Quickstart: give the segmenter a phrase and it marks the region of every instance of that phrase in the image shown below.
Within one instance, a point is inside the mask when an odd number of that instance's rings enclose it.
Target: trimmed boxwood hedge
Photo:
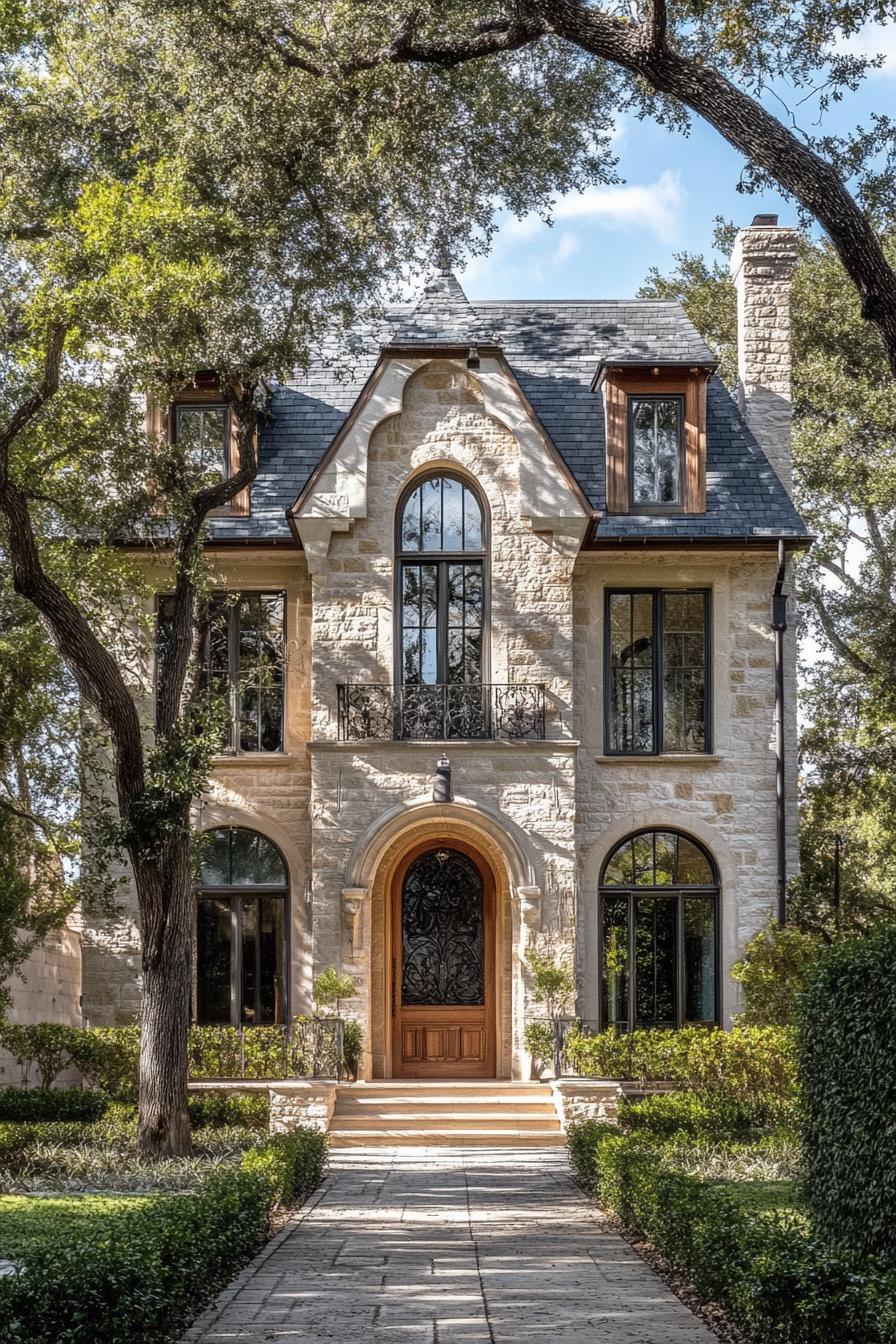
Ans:
[[[147,1204],[92,1239],[36,1249],[26,1255],[23,1272],[0,1278],[0,1338],[15,1344],[154,1344],[177,1337],[186,1323],[218,1288],[255,1252],[269,1234],[271,1214],[278,1203],[290,1204],[315,1187],[322,1174],[326,1155],[326,1136],[311,1130],[296,1130],[249,1151],[238,1169],[219,1170],[207,1177],[195,1195],[160,1196],[146,1199]]]
[[[52,1089],[40,1088],[10,1087],[0,1090],[0,1122],[74,1122],[91,1123],[101,1118],[108,1108],[109,1100],[103,1093],[79,1088]]]
[[[845,942],[825,951],[817,964],[799,1009],[798,1043],[804,1116],[804,1138],[808,1195],[819,1225],[833,1241],[885,1257],[896,1265],[896,1052],[896,927],[890,926],[860,940]]]
[[[806,1220],[795,1213],[771,1212],[751,1206],[735,1196],[731,1186],[706,1182],[663,1165],[662,1147],[640,1134],[626,1135],[612,1125],[586,1122],[570,1128],[571,1161],[582,1184],[599,1198],[603,1206],[617,1214],[631,1234],[648,1239],[678,1268],[686,1273],[703,1298],[722,1303],[732,1320],[758,1344],[892,1344],[896,1336],[896,1274],[880,1264],[815,1238]]]

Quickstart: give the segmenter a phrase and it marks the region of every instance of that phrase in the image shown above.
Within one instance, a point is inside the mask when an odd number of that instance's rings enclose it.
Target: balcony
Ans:
[[[338,731],[340,741],[542,740],[545,736],[545,691],[543,684],[501,684],[479,685],[449,684],[393,686],[386,684],[353,684],[338,685]]]

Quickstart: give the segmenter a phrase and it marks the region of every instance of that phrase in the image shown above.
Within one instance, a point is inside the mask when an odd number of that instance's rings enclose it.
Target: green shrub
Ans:
[[[44,1023],[25,1025],[2,1023],[0,1027],[0,1045],[12,1054],[23,1071],[26,1081],[30,1080],[32,1065],[38,1074],[38,1084],[41,1089],[48,1089],[71,1062],[69,1047],[72,1028],[60,1024]]]
[[[47,1146],[60,1144],[73,1145],[83,1142],[85,1134],[85,1126],[78,1121],[58,1122],[10,1122],[0,1123],[0,1167],[15,1169],[19,1166],[23,1155],[30,1146],[38,1144]]]
[[[223,1091],[204,1092],[192,1095],[187,1103],[191,1124],[194,1130],[233,1127],[242,1127],[264,1131],[268,1131],[270,1114],[270,1100],[267,1093],[241,1094]]]
[[[651,1081],[676,1081],[701,1094],[721,1093],[744,1100],[760,1100],[772,1095],[785,1098],[795,1095],[796,1073],[793,1031],[785,1028],[736,1028],[731,1031],[692,1026],[681,1030],[646,1029],[620,1035],[611,1030],[589,1036],[574,1030],[566,1038],[566,1056],[581,1075],[637,1081],[643,1085]]]
[[[627,1135],[611,1126],[587,1122],[575,1127],[570,1143],[571,1159],[581,1183],[596,1193],[605,1207],[617,1214],[632,1234],[649,1240],[680,1270],[685,1271],[702,1297],[722,1303],[733,1321],[758,1344],[892,1344],[896,1327],[896,1275],[875,1261],[833,1248],[815,1238],[805,1220],[797,1214],[764,1209],[739,1198],[733,1187],[706,1182],[668,1167],[662,1149],[643,1134]]]
[[[12,1087],[0,1090],[0,1122],[31,1121],[80,1121],[89,1123],[98,1119],[104,1114],[108,1106],[108,1098],[99,1092],[75,1088],[61,1089]]]
[[[139,1066],[139,1026],[124,1027],[70,1028],[69,1049],[72,1061],[90,1085],[106,1093],[109,1097],[122,1102],[135,1102],[138,1094]]]
[[[194,1196],[157,1196],[87,1239],[60,1238],[56,1245],[42,1244],[24,1254],[25,1273],[0,1278],[0,1338],[13,1344],[147,1344],[174,1339],[210,1294],[250,1257],[269,1233],[274,1203],[310,1189],[322,1171],[326,1149],[325,1136],[304,1129],[281,1137],[247,1154],[239,1168],[220,1170],[208,1176]]]
[[[327,1144],[326,1137],[316,1131],[303,1129],[284,1134],[274,1135],[267,1143],[246,1153],[241,1163],[243,1170],[262,1174],[270,1181],[277,1203],[290,1203],[319,1184],[326,1161]]]
[[[360,1023],[355,1020],[345,1020],[343,1027],[343,1060],[346,1071],[353,1077],[357,1077],[363,1045],[363,1031]]]
[[[806,987],[810,971],[821,950],[818,937],[790,926],[774,923],[757,933],[747,944],[742,959],[732,967],[732,978],[743,985],[746,1006],[737,1021],[746,1026],[792,1026],[795,1021],[798,1001]]]
[[[535,1061],[548,1066],[552,1065],[554,1060],[554,1037],[552,1027],[548,1022],[536,1021],[527,1024],[524,1030],[524,1042],[527,1049]]]
[[[819,1224],[834,1241],[870,1253],[878,1253],[896,1265],[896,1123],[896,1052],[893,1047],[896,1018],[896,927],[890,925],[859,941],[843,942],[821,956],[801,1004],[798,1044],[804,1111],[804,1138],[808,1196]]]
[[[313,994],[315,1006],[318,1011],[334,1007],[337,1017],[340,1013],[341,1000],[355,997],[356,989],[352,976],[338,971],[333,967],[327,967],[313,982]]]
[[[636,1101],[621,1100],[618,1111],[619,1126],[626,1131],[643,1131],[658,1139],[679,1135],[715,1140],[753,1136],[793,1127],[796,1111],[793,1101],[775,1096],[747,1100],[721,1093],[702,1094],[689,1091],[677,1091]]]

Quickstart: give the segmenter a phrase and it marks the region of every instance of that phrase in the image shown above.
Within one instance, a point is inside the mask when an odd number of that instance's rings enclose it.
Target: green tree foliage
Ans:
[[[805,635],[800,685],[803,712],[801,802],[801,873],[791,892],[791,913],[805,927],[831,938],[838,930],[860,929],[896,910],[896,497],[896,384],[890,376],[883,344],[861,316],[860,306],[830,245],[804,240],[795,274],[792,305],[795,494],[816,542],[797,567],[798,594]],[[680,300],[700,331],[719,348],[729,384],[736,380],[734,287],[722,262],[681,253],[670,276],[651,271],[641,294]],[[834,909],[834,836],[841,836],[840,909]],[[882,234],[888,255],[896,260],[896,237],[887,229]],[[727,251],[732,231],[720,224],[716,242]]]
[[[285,64],[280,53],[258,44],[252,5],[236,5],[213,41],[199,5],[132,1],[112,5],[53,0],[3,9],[0,118],[0,540],[16,594],[37,609],[88,710],[109,739],[114,825],[97,815],[105,840],[124,849],[138,890],[143,941],[141,1148],[147,1154],[183,1151],[189,1143],[186,1097],[192,890],[191,804],[204,787],[216,738],[216,708],[198,689],[207,571],[202,552],[207,517],[251,484],[257,469],[257,434],[273,384],[301,365],[311,346],[347,327],[363,306],[373,316],[390,287],[442,250],[486,245],[496,203],[518,210],[547,205],[550,195],[611,177],[603,74],[569,50],[497,66],[483,78],[472,68],[420,77],[404,66],[377,62],[348,81],[338,63],[315,73]],[[158,402],[207,368],[215,371],[236,420],[240,468],[223,482],[145,426],[146,397]],[[174,600],[169,653],[158,673],[156,723],[146,715],[147,665],[140,600],[151,597],[150,577],[117,546],[123,538],[151,542]],[[317,32],[327,20],[326,10],[306,16]],[[353,358],[348,346],[333,353],[334,364]]]
[[[743,957],[732,966],[732,978],[743,986],[745,1006],[738,1019],[743,1026],[792,1026],[795,1022],[798,1003],[819,950],[819,938],[789,925],[772,924],[755,935],[747,944]]]
[[[531,975],[532,995],[536,1004],[543,1007],[548,1017],[553,1019],[571,1010],[575,989],[575,978],[570,968],[550,955],[531,949],[528,954],[527,959]]]
[[[76,704],[70,679],[63,664],[51,646],[33,608],[15,597],[5,576],[0,578],[0,783],[0,1012],[9,1004],[10,978],[49,931],[62,923],[78,898],[72,865],[77,857],[77,760],[71,748],[78,739]]]

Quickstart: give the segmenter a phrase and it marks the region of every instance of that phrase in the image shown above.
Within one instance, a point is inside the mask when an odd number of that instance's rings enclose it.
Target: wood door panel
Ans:
[[[413,1078],[494,1078],[496,1049],[495,1030],[494,888],[489,874],[472,855],[483,882],[482,893],[483,1003],[439,1003],[403,1002],[403,979],[402,901],[404,879],[414,859],[427,851],[418,850],[409,856],[396,872],[390,908],[393,952],[390,1000],[392,1009],[393,1076]],[[416,992],[419,978],[409,980],[412,991]],[[445,982],[435,975],[432,983],[439,985]],[[454,842],[451,849],[466,848]],[[466,987],[461,977],[461,991]]]

